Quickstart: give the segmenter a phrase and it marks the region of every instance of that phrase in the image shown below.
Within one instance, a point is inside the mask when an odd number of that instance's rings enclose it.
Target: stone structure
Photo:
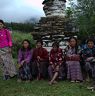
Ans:
[[[32,31],[32,34],[35,40],[36,39],[37,39],[43,36],[45,36],[50,35],[50,36],[52,40],[52,36],[55,35],[64,35],[66,30],[67,29],[69,29],[65,26],[67,21],[66,22],[65,15],[65,9],[66,5],[65,7],[66,0],[46,0],[43,2],[44,6],[43,9],[45,13],[46,17],[41,17],[41,19],[40,19],[38,24],[35,26],[34,31],[33,33]]]
[[[46,3],[44,3],[43,11],[44,10],[46,16],[63,16],[64,17],[65,16],[65,8],[66,8],[65,2],[66,3],[66,0],[47,0],[47,2]],[[45,2],[45,1],[44,2]]]

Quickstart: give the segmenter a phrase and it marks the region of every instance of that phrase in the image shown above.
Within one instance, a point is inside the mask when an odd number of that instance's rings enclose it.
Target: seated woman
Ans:
[[[67,46],[67,48],[65,50],[65,56],[67,67],[67,79],[71,81],[72,82],[78,82],[83,81],[82,73],[81,70],[80,61],[80,57],[79,52],[80,54],[79,49],[79,48],[77,44],[77,39],[75,37],[71,37],[69,40],[69,46]]]
[[[87,49],[86,47],[83,51],[82,49],[82,58],[84,59],[85,63],[85,69],[88,77],[90,78],[91,75],[92,79],[93,77],[94,83],[90,88],[89,86],[89,89],[93,89],[94,88],[95,90],[95,52],[94,41],[92,39],[88,39],[90,40],[87,40]]]
[[[30,69],[30,63],[32,56],[32,51],[30,45],[30,41],[28,40],[24,40],[22,43],[22,47],[19,51],[18,56],[19,70],[18,75],[18,82],[21,82],[22,80],[29,81],[33,78],[32,77]]]
[[[56,42],[54,42],[52,46],[53,47],[50,52],[49,61],[50,64],[48,68],[48,72],[51,80],[49,83],[50,85],[56,83],[56,80],[59,74],[60,72],[61,74],[61,69],[63,62],[62,54],[63,55],[62,49],[59,48],[59,44]]]
[[[48,58],[48,53],[46,49],[44,48],[43,47],[43,41],[41,40],[37,40],[36,45],[36,47],[33,51],[33,57],[32,61],[33,59],[32,64],[32,74],[34,78],[37,78],[37,80],[46,79],[47,77],[48,71],[47,73],[48,65],[48,60],[49,56]]]

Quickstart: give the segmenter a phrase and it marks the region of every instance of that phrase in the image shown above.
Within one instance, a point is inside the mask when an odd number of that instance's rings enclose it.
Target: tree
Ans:
[[[95,33],[94,31],[95,27],[95,0],[78,0],[78,4],[76,8],[77,12],[76,13],[77,21],[76,19],[77,23],[77,24],[79,28],[80,32],[82,32],[83,34],[83,32],[89,36],[93,34],[94,33]]]
[[[70,8],[72,9],[70,9],[72,12],[73,18],[75,21],[75,23],[77,27],[79,30],[79,31],[78,35],[83,37],[84,36],[88,36],[95,35],[95,30],[94,32],[95,28],[95,0],[77,0],[77,5],[76,3],[75,5],[76,2],[72,2],[75,0],[69,0],[70,2],[70,6],[71,4]]]

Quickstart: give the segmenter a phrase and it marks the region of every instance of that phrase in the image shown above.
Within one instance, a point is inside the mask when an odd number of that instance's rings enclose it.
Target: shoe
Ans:
[[[75,83],[76,82],[72,80],[71,83]]]
[[[10,76],[9,75],[5,75],[3,79],[5,80],[9,80],[10,78]]]
[[[80,81],[76,81],[76,83],[80,83]]]
[[[91,90],[95,88],[93,87],[87,87],[87,89]]]

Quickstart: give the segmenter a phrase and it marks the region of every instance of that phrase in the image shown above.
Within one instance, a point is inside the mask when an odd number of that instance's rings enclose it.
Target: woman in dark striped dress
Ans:
[[[80,62],[79,49],[77,43],[77,39],[75,37],[71,37],[69,40],[69,45],[65,50],[65,55],[67,67],[67,79],[71,80],[71,82],[79,82],[83,80],[82,73],[81,71]]]

